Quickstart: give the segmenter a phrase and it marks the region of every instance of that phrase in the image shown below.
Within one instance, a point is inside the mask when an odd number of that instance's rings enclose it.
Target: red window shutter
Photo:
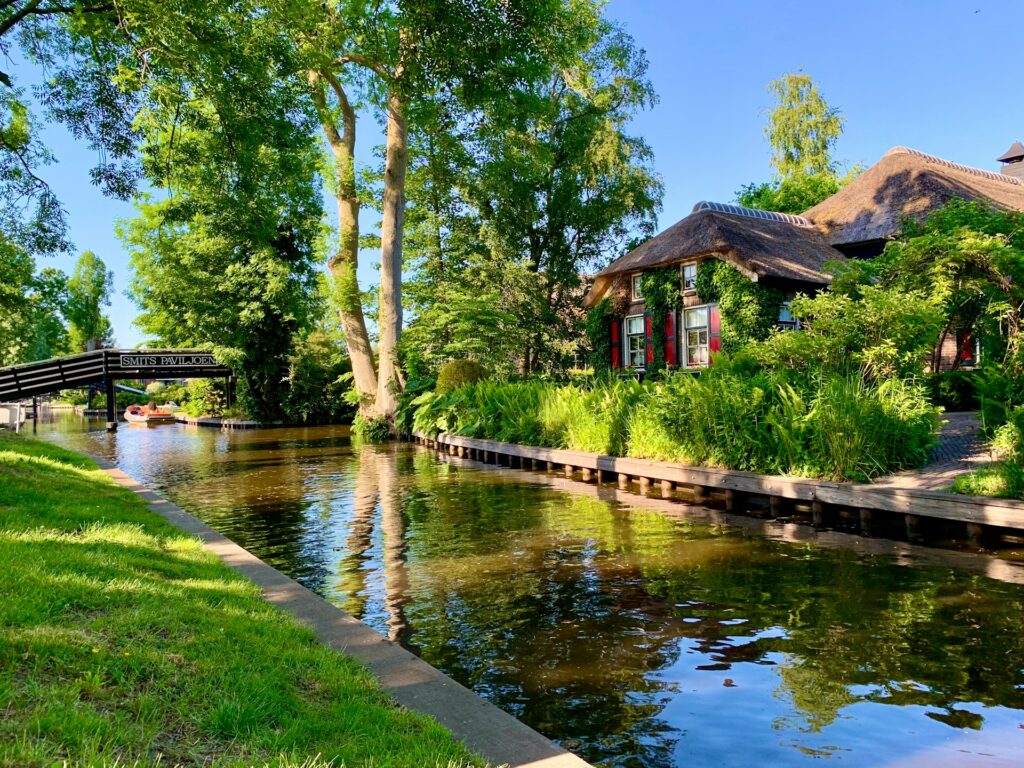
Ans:
[[[650,315],[645,313],[644,317],[645,341],[645,361],[649,366],[654,360],[654,351],[652,341],[652,319]]]
[[[719,305],[712,303],[709,307],[709,351],[712,357],[721,351],[721,326]]]
[[[610,318],[610,325],[611,353],[611,365],[612,369],[618,369],[622,367],[621,337],[620,332],[621,321],[617,318]]]
[[[961,333],[959,341],[959,360],[962,365],[974,365],[974,344],[971,332],[967,331]]]
[[[676,351],[677,347],[676,340],[676,312],[673,310],[666,315],[665,326],[665,333],[664,356],[666,365],[673,367],[677,365],[677,358]]]

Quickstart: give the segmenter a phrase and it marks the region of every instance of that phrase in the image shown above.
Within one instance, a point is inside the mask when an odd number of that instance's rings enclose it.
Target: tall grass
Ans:
[[[428,433],[444,432],[520,443],[774,474],[791,474],[858,480],[926,463],[938,425],[938,409],[930,405],[923,387],[897,379],[867,386],[859,378],[836,375],[812,381],[789,381],[786,373],[768,370],[746,361],[722,359],[699,377],[677,372],[654,384],[612,379],[587,385],[558,385],[548,382],[478,383],[444,395],[429,393],[418,399],[413,428]]]

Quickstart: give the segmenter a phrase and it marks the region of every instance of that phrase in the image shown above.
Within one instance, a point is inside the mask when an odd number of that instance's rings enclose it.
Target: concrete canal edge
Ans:
[[[506,765],[512,768],[586,768],[590,765],[455,681],[397,644],[388,641],[368,626],[336,607],[183,510],[152,491],[106,460],[93,456],[98,465],[117,485],[129,489],[146,502],[151,510],[177,528],[198,537],[206,550],[218,556],[225,564],[260,587],[267,601],[290,614],[313,631],[320,642],[359,661],[379,680],[381,687],[403,707],[432,717],[473,750],[496,766]]]
[[[837,517],[855,517],[864,535],[873,535],[882,515],[901,517],[908,541],[922,541],[921,521],[930,519],[964,526],[967,540],[977,548],[1001,528],[1017,535],[1024,531],[1024,502],[1018,500],[969,496],[915,488],[775,476],[578,451],[515,444],[443,433],[433,436],[418,433],[411,436],[415,442],[450,455],[504,465],[510,468],[560,470],[569,478],[579,477],[583,482],[600,484],[614,482],[622,491],[637,488],[642,495],[658,485],[665,498],[673,498],[682,490],[688,503],[704,504],[713,493],[722,495],[727,512],[740,509],[746,497],[767,497],[772,518],[793,507],[806,507],[811,513],[814,527],[826,527]]]

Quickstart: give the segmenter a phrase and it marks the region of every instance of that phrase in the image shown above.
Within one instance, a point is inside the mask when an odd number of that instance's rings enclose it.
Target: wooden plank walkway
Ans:
[[[825,526],[836,512],[842,510],[845,516],[857,516],[863,533],[872,533],[884,516],[900,515],[908,539],[915,541],[921,538],[921,519],[931,519],[965,525],[966,538],[974,546],[980,546],[995,528],[1024,533],[1024,501],[958,495],[919,487],[892,486],[876,483],[844,483],[690,466],[642,459],[615,457],[592,453],[523,445],[444,434],[433,437],[415,435],[415,441],[457,456],[522,468],[560,469],[569,477],[579,476],[584,482],[615,482],[623,491],[637,486],[642,494],[658,484],[667,498],[684,489],[691,503],[703,504],[711,494],[723,497],[727,511],[735,511],[748,496],[767,497],[772,517],[783,513],[787,505],[799,504],[810,508],[814,525]]]

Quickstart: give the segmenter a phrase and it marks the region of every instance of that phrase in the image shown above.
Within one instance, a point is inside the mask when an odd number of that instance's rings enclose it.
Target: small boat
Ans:
[[[149,424],[174,423],[175,419],[174,413],[170,410],[165,408],[133,405],[127,408],[123,416],[127,422],[133,424]]]

